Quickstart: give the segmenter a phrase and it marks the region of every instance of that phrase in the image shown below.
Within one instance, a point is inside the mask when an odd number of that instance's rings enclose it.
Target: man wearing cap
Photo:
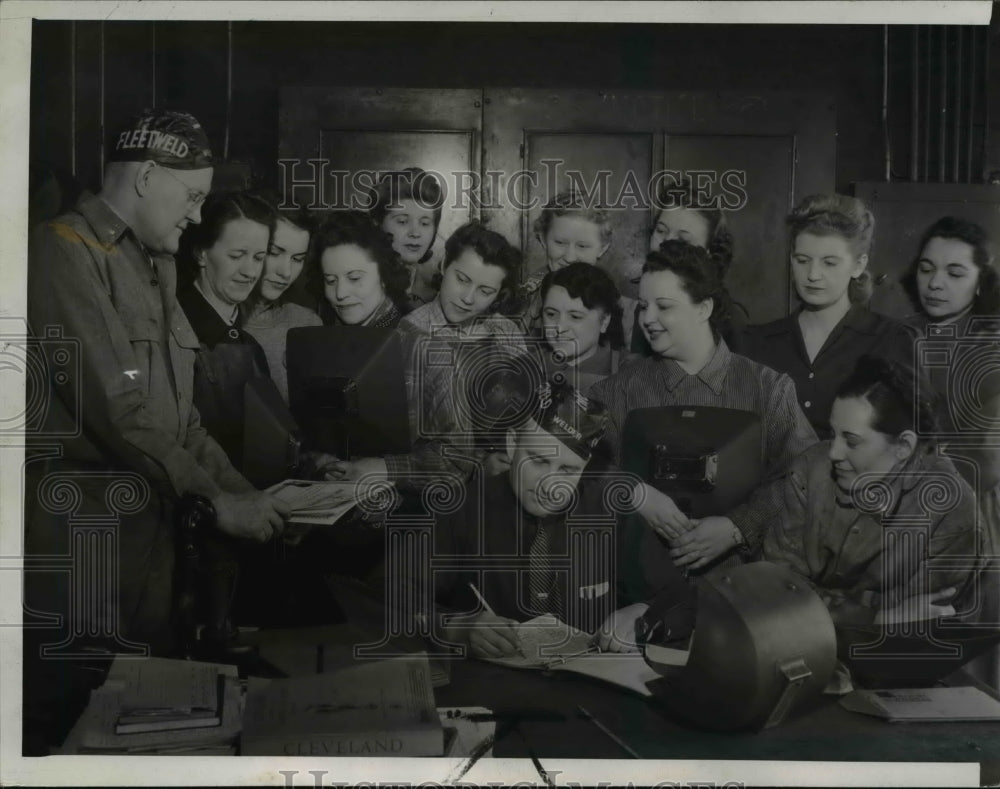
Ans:
[[[175,297],[176,274],[173,258],[183,229],[200,221],[200,206],[211,187],[214,166],[205,132],[192,115],[149,109],[113,139],[100,193],[83,195],[72,211],[36,228],[29,247],[28,318],[33,334],[43,339],[53,329],[77,349],[79,365],[59,365],[48,338],[41,343],[50,374],[46,390],[35,394],[48,399],[45,421],[32,443],[47,448],[47,456],[27,464],[26,544],[29,555],[71,555],[73,524],[91,516],[113,524],[118,593],[106,592],[104,587],[82,590],[97,599],[85,606],[70,603],[69,580],[64,573],[28,573],[26,600],[36,611],[68,614],[70,632],[105,635],[107,640],[145,644],[154,652],[169,652],[173,643],[170,624],[174,559],[173,509],[178,498],[191,493],[205,498],[215,511],[217,527],[226,534],[264,542],[282,529],[285,506],[253,488],[203,429],[191,400],[194,359],[199,343]],[[69,511],[55,500],[52,482],[61,478],[74,485],[79,499]],[[58,642],[56,629],[42,631],[43,642]]]
[[[545,385],[536,393],[527,418],[520,420],[520,427],[507,429],[506,441],[511,464],[507,473],[472,480],[463,504],[456,512],[435,517],[432,554],[454,568],[436,572],[432,580],[433,601],[423,599],[419,590],[410,599],[422,609],[418,613],[465,612],[459,624],[440,628],[441,616],[434,616],[437,640],[468,644],[473,655],[490,658],[513,655],[518,647],[512,625],[549,613],[573,626],[592,633],[608,620],[614,609],[614,563],[610,541],[570,538],[574,529],[596,536],[614,525],[614,513],[609,513],[606,492],[613,479],[598,472],[600,443],[607,423],[603,408],[566,385]],[[587,542],[598,545],[596,554],[582,557],[577,550]],[[625,644],[603,637],[603,647],[624,648]]]

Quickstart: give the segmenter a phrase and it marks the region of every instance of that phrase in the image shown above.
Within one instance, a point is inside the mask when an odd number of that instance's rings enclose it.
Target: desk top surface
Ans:
[[[511,757],[568,758],[616,759],[629,758],[628,752],[595,724],[578,713],[579,704],[644,759],[681,759],[990,762],[1000,765],[1000,722],[952,722],[895,724],[842,709],[833,696],[821,697],[806,707],[794,710],[782,724],[760,732],[722,733],[689,729],[672,719],[655,699],[644,698],[600,681],[573,674],[509,668],[471,659],[450,660],[450,683],[434,690],[438,706],[484,706],[497,711],[530,711],[552,714],[558,719],[532,721],[528,715],[494,746],[495,757]],[[253,637],[261,646],[262,657],[285,674],[330,672],[355,662],[354,647],[377,640],[369,630],[348,624],[307,630],[261,632]],[[411,644],[402,641],[392,648],[380,647],[387,655]]]

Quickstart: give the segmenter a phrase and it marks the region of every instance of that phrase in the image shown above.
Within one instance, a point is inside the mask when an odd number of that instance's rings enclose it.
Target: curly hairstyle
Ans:
[[[836,399],[863,398],[871,404],[874,412],[872,429],[895,438],[906,431],[927,435],[933,434],[938,426],[935,412],[937,404],[930,398],[922,394],[913,369],[898,362],[874,355],[866,355],[859,358],[852,373],[841,384],[836,393]]]
[[[680,280],[684,290],[694,303],[698,304],[710,298],[713,302],[713,309],[709,322],[715,341],[730,329],[731,311],[731,297],[723,284],[718,267],[711,265],[708,250],[679,239],[663,241],[658,251],[649,252],[642,270],[643,274],[665,271],[673,272]]]
[[[327,249],[343,245],[353,245],[359,247],[376,264],[381,282],[386,294],[400,310],[405,312],[410,275],[408,268],[401,262],[393,249],[390,236],[372,223],[368,215],[360,211],[333,211],[311,236],[307,257],[307,287],[322,309],[326,301],[323,290],[322,256]]]
[[[670,184],[663,182],[659,184],[654,205],[654,229],[663,212],[679,208],[683,208],[694,211],[701,215],[708,222],[708,242],[706,246],[712,261],[719,267],[721,276],[725,277],[732,263],[734,252],[734,240],[728,226],[725,214],[719,206],[719,198],[706,198],[701,191],[696,189],[690,178],[686,177],[678,183]]]
[[[576,190],[570,189],[559,193],[544,206],[540,215],[534,222],[532,228],[535,235],[544,239],[550,228],[554,218],[562,216],[577,216],[593,223],[598,226],[602,243],[606,245],[612,241],[613,229],[610,212],[601,206],[590,206]]]
[[[973,315],[1000,315],[1000,275],[994,266],[992,244],[986,230],[979,224],[960,218],[947,216],[938,220],[925,231],[918,246],[918,252],[900,281],[903,288],[916,308],[922,312],[917,281],[918,268],[924,249],[933,238],[940,238],[960,241],[972,247],[972,259],[979,271],[977,293],[973,301],[971,311]]]
[[[272,241],[278,212],[255,192],[241,190],[214,192],[209,194],[201,208],[201,221],[197,224],[188,224],[181,237],[177,256],[178,280],[179,287],[189,284],[197,278],[199,269],[198,260],[201,253],[211,248],[219,239],[226,225],[238,219],[247,219],[268,227],[268,245]]]
[[[838,235],[847,242],[856,258],[869,254],[873,240],[875,225],[874,215],[860,199],[835,193],[810,195],[804,198],[787,217],[786,222],[789,229],[789,242],[792,249],[798,236],[804,232],[821,236]],[[852,278],[847,292],[851,303],[866,304],[872,295],[873,281],[867,267],[858,278]]]
[[[474,251],[486,264],[500,267],[505,273],[500,291],[488,312],[506,314],[516,300],[516,293],[520,280],[522,257],[520,251],[511,245],[504,236],[494,231],[489,230],[477,222],[472,222],[459,227],[446,241],[444,260],[442,266],[443,273],[467,249]]]
[[[620,299],[620,292],[609,274],[599,267],[580,262],[574,262],[556,271],[547,273],[540,284],[540,292],[543,303],[550,289],[555,286],[563,286],[571,298],[579,299],[587,309],[600,309],[612,318],[606,331],[601,337],[601,344],[609,343],[614,348],[621,348],[624,344],[622,322],[623,310]]]
[[[430,259],[441,221],[444,196],[442,187],[436,176],[418,167],[409,167],[402,170],[384,173],[377,184],[369,190],[368,196],[369,204],[368,215],[375,226],[380,227],[390,209],[399,207],[401,200],[413,200],[423,207],[433,209],[434,229],[426,254],[418,262],[423,263]]]

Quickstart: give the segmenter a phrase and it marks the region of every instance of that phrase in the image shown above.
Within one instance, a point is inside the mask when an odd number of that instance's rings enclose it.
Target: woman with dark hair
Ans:
[[[874,231],[874,217],[861,200],[841,194],[808,196],[788,217],[791,249],[791,270],[801,308],[793,315],[770,323],[746,328],[737,339],[737,351],[792,377],[800,405],[819,437],[830,438],[829,418],[834,394],[862,355],[875,354],[906,363],[912,363],[913,335],[902,323],[867,310],[871,278],[866,268]]]
[[[260,197],[244,192],[210,193],[201,210],[201,223],[187,226],[182,237],[178,262],[194,275],[187,286],[179,289],[177,298],[202,346],[195,363],[193,402],[199,412],[202,424],[223,448],[237,468],[243,468],[244,412],[243,398],[246,383],[252,378],[270,375],[265,353],[257,341],[243,329],[238,307],[248,299],[262,273],[276,220],[276,211]]]
[[[536,239],[543,248],[546,256],[546,269],[530,277],[520,285],[518,311],[530,330],[540,328],[542,307],[541,284],[546,275],[577,262],[596,266],[609,248],[613,237],[613,226],[610,213],[607,209],[592,205],[578,192],[572,189],[558,193],[544,207],[532,227]]]
[[[432,301],[440,285],[440,255],[435,253],[435,243],[442,215],[443,199],[442,187],[435,176],[417,167],[410,167],[401,171],[386,173],[371,191],[371,205],[368,214],[373,223],[391,236],[392,247],[408,270],[409,280],[406,289],[412,307]]]
[[[387,234],[371,224],[367,217],[359,212],[334,212],[314,235],[309,252],[312,285],[319,304],[319,314],[324,325],[353,325],[377,328],[395,328],[402,316],[402,308],[407,305],[406,289],[410,274],[396,256]]]
[[[315,219],[307,209],[301,208],[294,212],[279,212],[273,202],[277,215],[275,228],[265,261],[262,275],[251,295],[240,308],[244,318],[243,328],[259,342],[266,356],[272,379],[284,399],[288,402],[287,375],[285,357],[287,331],[292,328],[321,325],[322,321],[316,312],[288,299],[290,289],[300,276],[304,268],[310,241],[316,225]]]
[[[921,329],[930,324],[942,325],[956,324],[958,336],[966,334],[972,317],[1000,315],[1000,277],[994,263],[991,241],[983,226],[956,217],[945,217],[938,220],[925,231],[919,245],[919,252],[902,279],[902,285],[919,313],[910,319],[911,323]]]
[[[648,256],[640,281],[641,325],[655,355],[634,362],[590,388],[590,398],[606,404],[611,419],[607,435],[620,463],[622,456],[622,430],[629,412],[635,409],[665,406],[711,406],[752,412],[760,418],[765,479],[749,498],[726,513],[698,519],[688,518],[670,497],[644,484],[637,485],[634,493],[639,512],[661,541],[657,546],[639,533],[629,545],[662,556],[664,571],[680,589],[687,588],[680,571],[705,569],[730,554],[756,555],[766,526],[776,514],[781,481],[794,457],[816,442],[816,436],[796,402],[793,381],[787,376],[730,351],[720,332],[726,322],[729,302],[718,268],[712,265],[706,250],[679,240],[668,240]],[[638,600],[657,590],[643,587],[631,592]],[[626,564],[639,559],[625,555]]]
[[[717,268],[720,278],[724,281],[733,260],[733,237],[728,227],[725,214],[719,206],[719,197],[711,198],[696,189],[690,178],[685,178],[679,184],[661,183],[658,190],[653,224],[649,239],[648,252],[656,252],[665,240],[680,240],[706,249],[710,260]],[[633,352],[647,356],[652,353],[641,327],[639,317],[640,311],[637,305],[630,333],[630,347]],[[745,325],[746,309],[738,302],[731,302],[730,320],[733,330],[725,330],[724,335],[728,340],[734,331],[739,331]],[[631,282],[638,283],[637,277]]]
[[[477,380],[482,369],[470,372],[469,365],[484,360],[490,365],[503,357],[526,352],[523,336],[515,323],[497,313],[511,297],[519,278],[521,254],[501,235],[472,222],[458,229],[447,241],[442,285],[436,298],[405,316],[399,325],[406,368],[405,374],[413,449],[411,454],[362,459],[334,464],[328,473],[334,479],[355,479],[371,474],[409,490],[422,489],[434,478],[466,479],[475,465],[454,452],[444,451],[452,436],[468,436],[474,429],[468,410],[456,404],[468,394],[458,385]],[[427,435],[438,437],[427,441]]]
[[[788,567],[808,579],[826,603],[836,625],[886,624],[954,614],[967,601],[976,569],[956,559],[983,556],[983,539],[974,527],[975,497],[949,458],[937,452],[932,440],[920,430],[934,425],[930,405],[919,397],[911,370],[882,358],[865,356],[837,390],[831,415],[832,437],[812,447],[794,461],[783,487],[783,508],[765,537],[762,558]],[[886,538],[886,529],[927,534],[927,540]],[[928,509],[925,499],[933,488],[935,507]],[[920,546],[920,555],[913,555],[912,546]]]
[[[901,282],[920,313],[907,321],[939,349],[949,361],[922,370],[938,398],[938,417],[943,434],[975,433],[979,438],[976,446],[952,447],[950,453],[970,461],[959,465],[977,494],[992,553],[1000,553],[1000,450],[997,445],[1000,434],[1000,366],[996,343],[1000,335],[1000,277],[994,263],[992,244],[983,226],[956,217],[945,217],[935,222],[922,236],[917,255]]]
[[[550,351],[542,355],[546,379],[551,380],[559,375],[585,396],[593,384],[617,372],[623,360],[621,329],[622,310],[619,291],[611,277],[604,270],[586,263],[576,262],[547,274],[541,284],[542,306],[542,336]]]

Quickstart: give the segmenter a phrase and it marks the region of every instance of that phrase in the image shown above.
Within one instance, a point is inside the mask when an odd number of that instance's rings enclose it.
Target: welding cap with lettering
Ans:
[[[556,437],[581,458],[589,460],[595,449],[604,437],[607,427],[607,414],[603,405],[586,397],[568,383],[548,382],[539,388],[537,408],[535,419],[540,428]]]
[[[127,124],[113,139],[108,159],[112,162],[143,161],[153,161],[165,167],[181,170],[193,170],[213,167],[213,159],[207,135],[198,121],[189,113],[157,109],[148,109]]]

